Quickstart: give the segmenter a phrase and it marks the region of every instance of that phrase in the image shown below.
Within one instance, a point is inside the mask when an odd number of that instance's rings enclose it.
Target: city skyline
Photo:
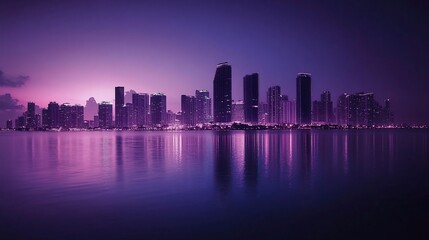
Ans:
[[[37,113],[35,102],[28,102],[26,111],[16,118],[14,126],[11,118],[5,122],[7,129],[25,130],[74,129],[114,128],[119,129],[163,129],[170,126],[181,129],[192,128],[199,124],[216,124],[223,123],[230,124],[234,122],[249,124],[253,126],[305,127],[310,125],[314,126],[329,125],[339,127],[357,127],[361,128],[384,127],[394,127],[394,116],[389,99],[384,99],[384,105],[377,102],[374,92],[344,93],[339,96],[336,105],[332,102],[330,91],[323,91],[320,96],[320,101],[312,99],[312,73],[298,73],[296,79],[296,91],[298,98],[294,100],[290,100],[287,94],[283,93],[278,85],[269,87],[266,93],[266,102],[259,101],[259,75],[255,73],[243,77],[243,86],[244,100],[232,100],[231,89],[231,80],[232,66],[226,62],[216,64],[216,69],[213,82],[213,116],[211,107],[212,103],[209,90],[195,90],[195,96],[181,94],[181,111],[175,112],[167,109],[167,96],[161,92],[152,94],[131,92],[125,93],[125,86],[116,86],[114,90],[115,94],[114,109],[111,103],[104,101],[98,104],[94,98],[90,98],[85,106],[64,103],[60,105],[55,102],[50,102],[47,108],[42,108]]]
[[[127,90],[151,93],[162,91],[170,97],[167,108],[177,112],[180,108],[180,94],[191,95],[195,89],[211,89],[213,65],[226,60],[235,67],[232,73],[232,93],[234,101],[243,99],[241,81],[244,75],[254,72],[259,73],[260,96],[264,96],[266,89],[277,84],[291,99],[295,99],[295,77],[297,72],[311,72],[313,76],[313,93],[329,90],[334,98],[343,93],[376,92],[379,99],[392,99],[392,107],[399,122],[427,124],[429,120],[429,113],[418,108],[429,88],[426,74],[428,50],[427,18],[420,3],[409,3],[398,1],[388,5],[377,1],[370,4],[347,2],[273,2],[263,3],[255,1],[235,2],[221,3],[203,3],[188,1],[179,4],[174,1],[134,3],[111,3],[89,2],[83,5],[78,2],[27,3],[12,1],[4,1],[0,10],[2,35],[0,47],[0,95],[7,105],[1,111],[19,108],[31,100],[44,107],[51,101],[84,105],[86,100],[93,96],[98,102],[115,100],[111,90],[114,86],[126,86]]]

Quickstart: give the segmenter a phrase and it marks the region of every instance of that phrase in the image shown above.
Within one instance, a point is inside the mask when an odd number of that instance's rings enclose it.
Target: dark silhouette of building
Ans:
[[[125,109],[124,107],[125,103],[124,87],[120,86],[116,87],[115,88],[115,123],[116,127],[120,128],[125,127],[126,124],[125,123],[126,118],[124,113]]]
[[[244,76],[243,81],[243,85],[244,107],[244,118],[245,122],[250,123],[258,123],[258,116],[259,94],[259,77],[258,73],[252,73],[254,74]]]
[[[321,94],[321,98],[319,102],[317,100],[313,102],[313,113],[312,111],[313,118],[313,122],[328,123],[334,123],[333,104],[331,100],[331,95],[329,91],[325,91]]]
[[[92,127],[96,128],[99,128],[100,126],[99,115],[95,115],[94,118],[93,123],[94,121],[94,126]]]
[[[376,124],[378,115],[376,112],[377,104],[374,98],[374,93],[368,93],[360,92],[362,93],[349,94],[340,96],[341,102],[341,109],[338,111],[343,111],[346,115],[344,120],[340,119],[340,121],[345,121],[347,125],[358,126],[371,126]],[[344,100],[344,96],[345,96],[345,107],[342,102]]]
[[[98,126],[105,129],[107,128],[111,128],[113,124],[112,125],[113,111],[113,105],[107,102],[102,102],[102,103],[98,105]],[[95,122],[97,120],[95,116],[94,119]]]
[[[310,124],[311,122],[311,102],[312,104],[311,95],[311,74],[305,73],[299,73],[296,79],[296,87],[297,91],[296,96],[297,96],[296,103],[296,113],[297,123],[300,124]]]
[[[73,106],[67,103],[60,105],[59,114],[59,123],[60,127],[67,128],[83,128],[84,118],[84,107],[79,105],[75,105]]]
[[[49,112],[47,108],[43,108],[42,111],[42,128],[48,128],[49,126]]]
[[[196,97],[194,96],[181,95],[181,109],[182,113],[183,121],[182,123],[186,125],[195,125],[196,123]]]
[[[142,126],[149,125],[149,95],[145,93],[140,94],[136,93],[135,92],[132,96],[132,103],[134,107],[136,121],[136,125],[140,127]]]
[[[124,107],[124,118],[125,118],[123,123],[125,127],[132,128],[130,127],[135,127],[137,126],[136,121],[136,116],[135,109],[132,103],[126,103]]]
[[[151,124],[154,125],[162,125],[166,124],[166,96],[162,93],[155,93],[150,96],[150,106]]]
[[[25,112],[26,122],[26,128],[33,129],[37,128],[36,121],[35,107],[35,103],[33,102],[28,102],[27,107],[27,111]]]
[[[214,103],[214,122],[231,122],[231,118],[232,90],[231,92],[232,86],[232,70],[231,66],[226,61],[225,63],[221,63],[217,65],[217,67],[213,83]]]
[[[337,122],[338,125],[346,125],[348,122],[348,97],[347,99],[348,94],[347,93],[343,93],[338,97],[337,104],[336,114]]]
[[[24,113],[23,115],[18,117],[15,121],[15,129],[25,129],[26,127],[26,117]]]
[[[48,118],[47,120],[48,124],[48,128],[58,128],[59,126],[59,116],[60,118],[59,111],[59,104],[55,102],[50,102],[48,105]]]
[[[268,115],[268,123],[280,123],[281,110],[280,107],[281,94],[281,90],[280,86],[273,86],[268,89],[267,94]]]
[[[394,115],[391,109],[390,99],[386,99],[384,102],[384,106],[382,110],[382,115],[380,123],[383,125],[392,125],[394,122]]]
[[[6,121],[6,128],[9,129],[13,129],[13,121],[9,119],[9,120]]]
[[[196,122],[199,123],[206,123],[210,121],[211,117],[211,101],[208,90],[197,90],[195,91],[196,103]]]

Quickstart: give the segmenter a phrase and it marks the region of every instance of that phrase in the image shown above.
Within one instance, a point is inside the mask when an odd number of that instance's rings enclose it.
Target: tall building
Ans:
[[[42,128],[48,128],[49,126],[49,112],[47,108],[43,108],[42,111]]]
[[[311,95],[311,74],[305,73],[299,73],[296,79],[296,113],[297,123],[300,124],[310,124],[311,122],[311,102],[312,104]]]
[[[99,127],[104,129],[114,127],[112,126],[113,118],[113,105],[108,102],[103,102],[98,105],[98,117],[94,117],[94,121],[95,123],[98,119],[98,125]]]
[[[211,99],[207,90],[197,90],[195,91],[196,103],[196,122],[199,123],[206,123],[210,121],[212,117],[211,116]]]
[[[296,103],[293,99],[293,101],[288,100],[285,104],[285,113],[286,111],[285,122],[283,123],[292,124],[296,124]]]
[[[194,96],[181,95],[181,108],[183,121],[182,123],[186,125],[195,125],[196,123],[196,97]]]
[[[95,128],[99,128],[100,126],[99,115],[94,115],[94,121],[93,119],[94,125],[93,127]]]
[[[213,95],[214,93],[213,101],[214,109],[213,113],[215,122],[231,122],[231,115],[232,93],[232,70],[231,66],[227,62],[221,63],[217,65],[217,67],[213,83]]]
[[[27,110],[25,114],[26,114],[26,127],[32,129],[33,129],[37,128],[36,121],[35,107],[35,103],[33,102],[28,102],[27,106]]]
[[[259,123],[264,125],[268,123],[268,104],[263,102],[260,102],[258,108],[258,121]]]
[[[241,100],[237,100],[239,101],[233,101],[232,104],[232,121],[235,122],[244,122],[245,120],[245,115],[244,102]]]
[[[149,125],[149,95],[145,93],[137,94],[139,93],[134,93],[132,96],[132,103],[134,107],[136,121],[136,125],[140,127],[142,126]]]
[[[280,86],[273,86],[268,89],[267,94],[268,115],[268,123],[280,123],[281,110],[280,106],[281,92]]]
[[[60,127],[67,128],[83,128],[84,124],[84,107],[79,105],[71,105],[67,103],[60,105],[59,114],[59,123]]]
[[[321,94],[321,98],[320,101],[314,101],[313,103],[313,107],[312,118],[314,122],[327,123],[334,123],[333,104],[331,100],[331,96],[329,91],[325,91]]]
[[[57,128],[60,126],[59,123],[60,114],[59,113],[59,109],[60,107],[58,103],[54,102],[50,102],[48,105],[48,121],[47,119],[48,124],[48,128]]]
[[[124,107],[124,126],[129,128],[138,126],[137,125],[136,122],[136,116],[135,109],[132,103],[126,103]]]
[[[381,125],[392,125],[394,122],[394,115],[391,109],[391,106],[390,99],[385,99],[384,102],[384,106],[381,107],[377,123]]]
[[[347,93],[343,93],[338,97],[337,104],[336,114],[337,122],[338,125],[344,125],[348,124],[348,95]]]
[[[162,93],[155,93],[150,96],[150,108],[151,124],[154,125],[158,125],[158,124],[162,125],[166,124],[166,97],[167,96]]]
[[[376,116],[375,112],[376,104],[373,93],[368,93],[360,92],[362,93],[350,94],[346,96],[346,106],[347,112],[346,121],[348,125],[357,126],[357,125],[364,126],[371,126],[376,124]]]
[[[125,122],[126,118],[124,113],[125,109],[124,107],[125,105],[125,100],[124,87],[120,86],[116,87],[115,88],[115,124],[117,128],[127,127],[126,126]]]
[[[287,104],[289,101],[289,97],[286,95],[280,95],[280,109],[279,113],[280,115],[279,119],[279,123],[288,123],[287,118],[289,117],[288,114],[287,108]]]
[[[258,123],[258,116],[259,94],[259,77],[258,73],[252,73],[254,74],[244,76],[243,81],[243,85],[244,107],[244,116],[245,122],[250,123]]]
[[[13,124],[12,119],[11,121],[10,119],[6,121],[6,128],[9,129],[13,129]]]

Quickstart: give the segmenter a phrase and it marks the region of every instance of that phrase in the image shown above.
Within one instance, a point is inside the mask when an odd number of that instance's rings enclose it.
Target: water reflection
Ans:
[[[258,181],[258,163],[259,159],[258,142],[258,135],[256,131],[246,131],[244,134],[244,172],[243,177],[244,175],[244,181],[245,185],[248,189],[253,190],[256,188]]]
[[[400,229],[405,224],[417,226],[415,219],[427,212],[429,159],[428,132],[405,130],[369,130],[357,131],[288,130],[284,131],[218,131],[156,132],[0,133],[0,231],[12,234],[10,239],[30,239],[35,231],[52,239],[73,239],[77,231],[90,239],[97,239],[94,228],[117,240],[127,234],[146,239],[175,238],[180,231],[183,240],[197,236],[203,240],[208,232],[217,236],[229,232],[252,236],[256,231],[262,239],[267,234],[281,232],[283,236],[296,232],[291,238],[298,239],[310,232],[315,233],[335,232],[339,228],[356,228],[355,234],[369,226],[377,226],[381,223],[390,223],[407,215],[408,221],[385,224],[384,229]],[[341,239],[349,236],[338,236],[331,239]]]
[[[231,132],[225,132],[221,131],[214,133],[214,166],[215,178],[216,184],[218,191],[224,194],[228,193],[231,187],[232,178],[231,173],[232,175],[231,165],[232,147]]]
[[[123,161],[124,154],[123,151],[123,138],[121,134],[120,134],[115,137],[115,142],[116,160],[116,181],[118,182],[122,182],[124,178]]]

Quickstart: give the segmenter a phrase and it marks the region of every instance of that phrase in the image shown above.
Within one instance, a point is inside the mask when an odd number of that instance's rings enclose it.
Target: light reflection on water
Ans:
[[[0,133],[0,201],[0,230],[2,235],[17,238],[36,236],[44,239],[51,238],[94,238],[146,237],[153,238],[226,237],[270,237],[313,238],[322,232],[332,237],[347,237],[350,232],[355,236],[389,236],[385,229],[405,224],[391,219],[390,214],[414,219],[404,231],[420,226],[415,222],[420,215],[407,207],[412,205],[426,211],[429,207],[421,200],[428,196],[428,175],[429,165],[428,132],[423,130],[383,130],[341,131],[288,130],[284,131],[238,131],[134,132]],[[318,225],[299,225],[303,222],[318,222]],[[344,227],[346,231],[338,231],[338,225]],[[422,233],[419,227],[414,233]],[[368,231],[359,231],[366,226]],[[374,221],[381,225],[374,227]]]

